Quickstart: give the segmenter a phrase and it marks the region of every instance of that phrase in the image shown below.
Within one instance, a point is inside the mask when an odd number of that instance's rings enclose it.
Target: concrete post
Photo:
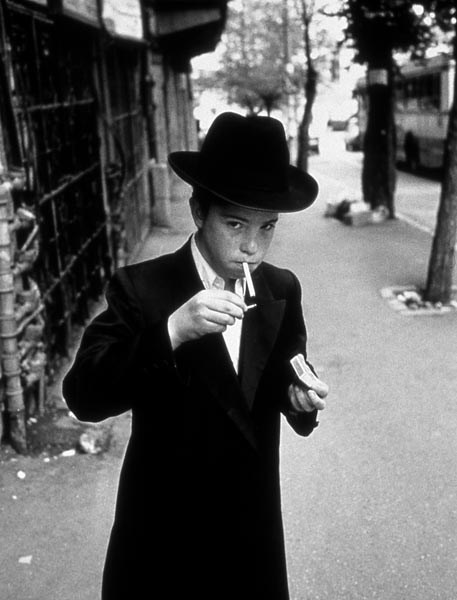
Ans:
[[[154,203],[151,208],[151,221],[152,225],[164,227],[171,227],[170,190],[170,183],[168,166],[163,163],[157,163],[154,161],[150,161],[149,165],[151,181],[151,186],[153,191]]]
[[[166,67],[161,55],[151,52],[150,57],[150,63],[149,72],[153,83],[152,88],[152,94],[154,106],[154,128],[156,152],[156,158],[158,163],[166,163],[169,150],[168,132],[167,123],[167,114],[165,80],[165,71]]]
[[[188,138],[189,150],[198,150],[198,143],[197,126],[196,121],[194,115],[194,100],[192,84],[190,74],[187,74],[186,79],[186,110],[187,114],[186,118],[188,131]]]

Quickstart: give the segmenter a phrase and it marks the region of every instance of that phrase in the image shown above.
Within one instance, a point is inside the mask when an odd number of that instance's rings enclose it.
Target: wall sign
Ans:
[[[388,73],[386,69],[370,69],[368,72],[368,85],[381,85],[388,86]]]
[[[103,0],[102,19],[107,30],[113,35],[136,40],[143,40],[143,24],[140,0],[124,0],[120,3],[119,0]]]
[[[93,26],[100,27],[100,24],[98,11],[97,0],[58,0],[55,10],[61,14]]]

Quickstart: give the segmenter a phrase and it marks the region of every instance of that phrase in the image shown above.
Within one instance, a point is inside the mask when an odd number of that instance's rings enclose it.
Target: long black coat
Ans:
[[[173,354],[167,332],[168,315],[202,288],[187,242],[178,252],[118,270],[107,290],[108,308],[87,327],[74,363],[64,381],[64,397],[78,419],[95,422],[132,409],[132,431],[121,474],[115,517],[104,571],[103,600],[142,598],[218,600],[286,600],[288,596],[279,484],[279,436],[281,411],[299,435],[308,435],[316,425],[316,413],[293,414],[290,409],[286,388],[294,380],[288,361],[297,351],[306,354],[306,336],[299,283],[291,272],[264,263],[253,273],[258,305],[246,313],[243,323],[239,375],[235,373],[221,334],[212,334],[182,345]]]

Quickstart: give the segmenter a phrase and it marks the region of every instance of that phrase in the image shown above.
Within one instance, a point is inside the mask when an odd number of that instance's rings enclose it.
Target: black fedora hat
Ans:
[[[293,212],[307,208],[314,202],[318,193],[318,185],[314,178],[290,164],[289,152],[283,125],[276,119],[270,117],[250,116],[245,117],[231,112],[225,112],[218,116],[213,122],[207,133],[200,151],[184,151],[174,152],[169,155],[169,162],[174,171],[187,183],[207,190],[226,202],[252,209],[279,212]]]

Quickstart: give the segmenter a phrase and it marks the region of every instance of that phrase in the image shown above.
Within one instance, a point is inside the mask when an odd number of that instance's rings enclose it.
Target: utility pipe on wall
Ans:
[[[11,266],[11,242],[9,226],[9,217],[12,203],[11,194],[12,183],[0,183],[0,332],[2,377],[3,375],[5,409],[9,424],[9,432],[11,444],[17,452],[25,453],[27,450],[23,392],[20,377],[21,373],[17,337],[17,327],[15,313],[15,302],[14,277]]]

